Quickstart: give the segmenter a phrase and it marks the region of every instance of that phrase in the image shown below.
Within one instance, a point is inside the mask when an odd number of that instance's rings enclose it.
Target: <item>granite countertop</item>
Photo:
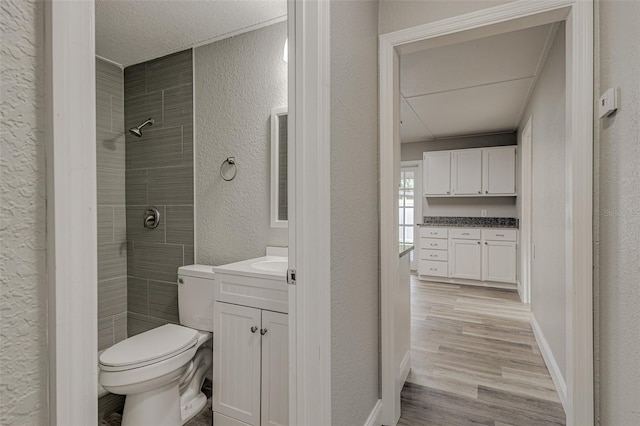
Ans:
[[[400,243],[399,246],[399,257],[402,257],[407,254],[413,250],[414,250],[414,245],[412,244],[406,244]]]
[[[476,228],[504,228],[519,229],[519,219],[515,218],[478,217],[429,217],[425,216],[422,223],[417,224],[418,226],[435,227],[453,227]]]

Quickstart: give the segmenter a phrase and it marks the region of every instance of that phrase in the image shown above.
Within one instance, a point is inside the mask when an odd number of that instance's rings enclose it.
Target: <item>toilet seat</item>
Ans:
[[[194,347],[198,342],[199,334],[197,330],[173,324],[167,324],[124,340],[109,348],[102,353],[99,360],[101,371],[125,371],[151,365],[176,356]]]

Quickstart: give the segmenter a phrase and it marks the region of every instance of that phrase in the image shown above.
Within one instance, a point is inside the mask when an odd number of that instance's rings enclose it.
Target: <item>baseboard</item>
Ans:
[[[381,426],[381,422],[380,419],[382,412],[382,401],[383,400],[379,399],[374,406],[369,416],[364,425],[365,426]]]
[[[558,365],[554,357],[550,347],[544,336],[544,335],[532,312],[531,315],[531,323],[535,338],[537,342],[543,358],[551,376],[553,382],[555,386],[566,414],[567,408],[567,396],[566,383],[561,373]]]
[[[400,387],[402,387],[406,381],[409,373],[410,371],[410,350],[408,350],[405,354],[402,361],[400,365],[400,377],[399,375],[400,381]]]

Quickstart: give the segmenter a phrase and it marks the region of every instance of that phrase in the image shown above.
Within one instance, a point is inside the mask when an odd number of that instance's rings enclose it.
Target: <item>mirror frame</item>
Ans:
[[[288,115],[288,106],[273,108],[271,112],[271,189],[270,212],[270,217],[271,227],[276,228],[288,228],[288,220],[282,220],[278,219],[279,215],[278,206],[279,208],[279,181],[278,183],[279,175],[279,149],[280,145],[279,134],[279,117]]]

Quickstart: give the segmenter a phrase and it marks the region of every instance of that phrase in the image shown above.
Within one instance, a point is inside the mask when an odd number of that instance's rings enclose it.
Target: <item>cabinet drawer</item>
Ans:
[[[497,241],[506,241],[517,242],[517,230],[513,229],[482,229],[482,239],[486,240]]]
[[[428,228],[422,227],[420,229],[420,237],[425,238],[431,238],[446,239],[448,236],[448,228],[440,228],[432,227]]]
[[[439,250],[421,249],[420,260],[427,260],[448,261],[448,251],[443,250]]]
[[[420,246],[422,249],[441,250],[448,250],[448,240],[444,239],[421,238]]]
[[[456,239],[466,239],[479,240],[481,237],[481,233],[479,229],[455,228],[451,229],[449,234],[451,238]]]
[[[419,268],[422,274],[423,275],[443,277],[448,277],[448,262],[436,261],[425,260],[421,260]]]

